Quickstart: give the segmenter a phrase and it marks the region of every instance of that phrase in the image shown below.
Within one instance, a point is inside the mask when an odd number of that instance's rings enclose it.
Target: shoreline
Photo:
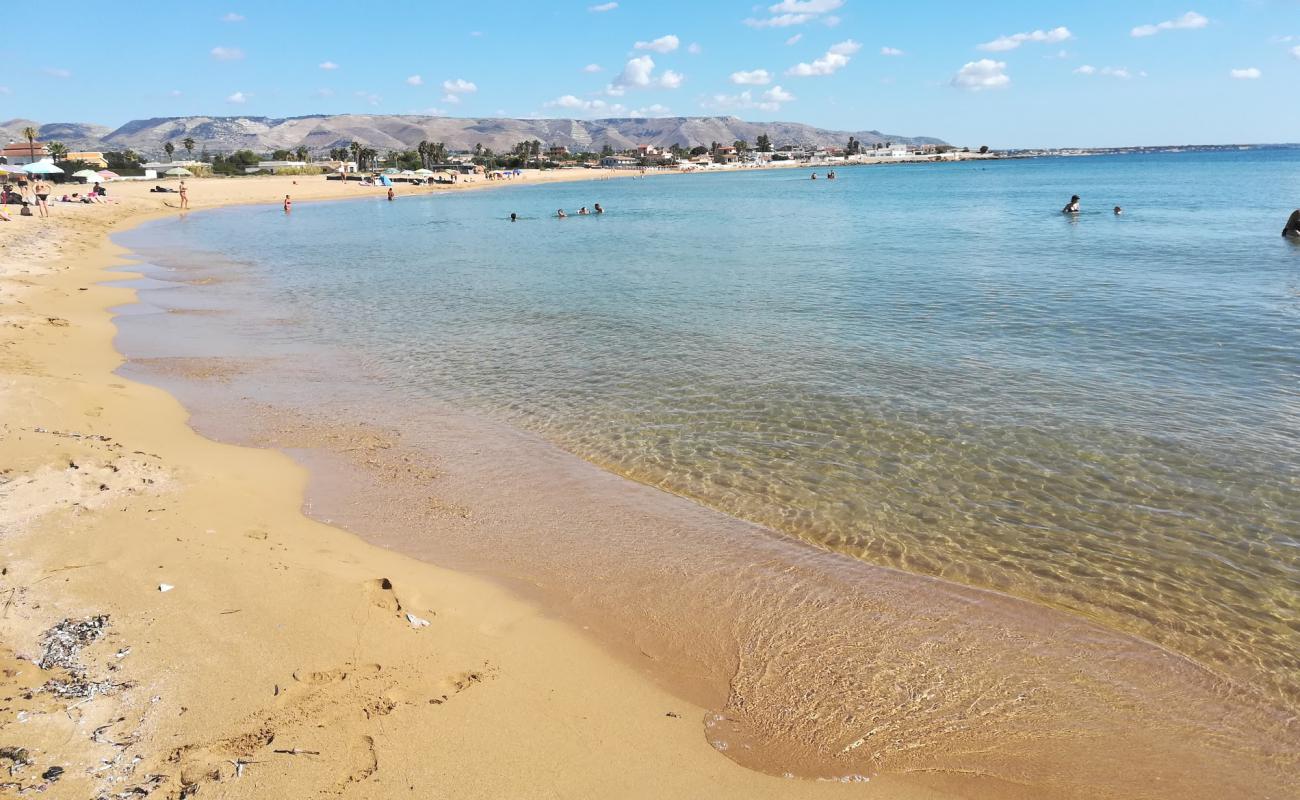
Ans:
[[[647,733],[653,740],[662,735],[657,729],[646,729],[639,723],[632,724],[633,731],[625,730],[629,723],[622,715],[609,719],[609,709],[624,704],[629,697],[641,698],[647,695],[661,700],[674,697],[670,694],[665,695],[626,663],[615,661],[569,626],[545,619],[545,615],[531,605],[511,598],[510,594],[463,574],[430,567],[427,564],[392,555],[334,528],[326,528],[301,518],[298,501],[306,490],[307,474],[281,453],[220,445],[199,436],[189,426],[189,414],[171,394],[123,380],[119,374],[111,371],[106,376],[98,374],[102,365],[87,358],[76,372],[57,376],[60,382],[84,383],[86,373],[97,373],[97,384],[71,391],[72,400],[56,392],[36,391],[40,400],[62,405],[83,402],[101,404],[102,408],[98,416],[90,415],[94,405],[81,410],[82,416],[77,416],[72,408],[59,408],[66,417],[83,424],[74,428],[70,423],[57,428],[49,422],[40,422],[39,427],[94,435],[111,435],[115,442],[138,441],[140,453],[160,454],[166,465],[143,459],[140,463],[120,460],[109,462],[107,449],[112,443],[84,439],[69,440],[71,444],[63,442],[67,437],[56,437],[67,446],[70,460],[78,464],[78,470],[69,467],[63,471],[80,473],[88,463],[110,464],[118,467],[119,473],[109,467],[109,474],[124,474],[155,482],[142,485],[155,486],[164,481],[152,476],[158,473],[173,473],[166,479],[168,488],[160,495],[136,495],[128,491],[125,498],[117,493],[114,480],[101,483],[110,487],[97,495],[90,490],[97,488],[76,480],[82,476],[73,476],[71,479],[54,471],[54,464],[45,465],[51,472],[40,474],[43,488],[55,485],[60,477],[76,485],[74,493],[83,508],[103,504],[103,512],[77,512],[84,521],[70,527],[87,526],[97,530],[101,526],[138,547],[135,560],[144,560],[149,551],[149,538],[146,532],[135,536],[122,532],[116,521],[98,519],[108,513],[109,499],[114,506],[120,500],[128,506],[121,513],[132,517],[133,524],[149,531],[157,522],[164,526],[168,535],[175,533],[183,557],[203,561],[207,569],[224,569],[221,582],[197,570],[179,572],[173,565],[173,554],[158,560],[169,578],[177,574],[185,575],[184,579],[168,580],[177,587],[173,592],[159,593],[152,584],[143,592],[138,585],[128,589],[124,584],[122,593],[142,602],[141,606],[115,611],[110,636],[119,638],[112,649],[120,652],[122,642],[134,649],[119,662],[123,672],[133,664],[132,658],[143,658],[145,651],[137,642],[125,642],[133,635],[129,628],[116,621],[123,615],[152,613],[164,601],[178,600],[178,593],[187,589],[187,584],[208,584],[215,593],[227,589],[226,580],[234,580],[239,594],[241,611],[231,616],[242,618],[249,609],[259,607],[254,595],[268,590],[265,585],[247,586],[240,582],[239,569],[247,569],[247,564],[242,564],[233,575],[227,567],[230,556],[238,556],[243,562],[266,557],[275,561],[259,577],[277,579],[282,571],[287,579],[293,572],[312,572],[309,581],[300,576],[294,579],[300,587],[310,585],[311,593],[300,591],[297,597],[287,590],[274,592],[276,603],[289,603],[297,615],[305,614],[306,618],[294,624],[296,627],[313,628],[310,635],[304,629],[294,641],[294,652],[287,654],[292,659],[298,653],[338,644],[336,653],[347,650],[340,642],[308,643],[312,635],[319,635],[333,623],[328,614],[313,608],[304,609],[302,601],[316,601],[314,592],[326,584],[334,608],[354,608],[360,601],[354,595],[362,593],[374,608],[379,608],[384,634],[395,638],[411,632],[415,637],[431,633],[440,627],[440,622],[452,616],[457,623],[466,622],[465,628],[502,625],[499,619],[492,619],[488,612],[489,622],[483,622],[482,618],[470,620],[482,610],[481,605],[493,610],[509,607],[503,613],[513,634],[518,628],[531,630],[530,625],[535,622],[546,630],[534,637],[532,646],[492,653],[498,658],[492,662],[494,669],[476,667],[473,663],[460,671],[453,671],[459,678],[445,677],[431,691],[436,693],[439,686],[453,686],[454,692],[437,703],[432,702],[442,695],[430,696],[430,704],[439,707],[446,704],[449,710],[453,702],[468,706],[471,696],[477,701],[478,691],[463,697],[458,694],[472,686],[501,686],[514,676],[533,687],[554,677],[546,672],[546,666],[572,671],[575,668],[566,656],[559,665],[528,663],[537,655],[537,648],[559,648],[571,652],[581,650],[579,642],[587,648],[583,656],[575,661],[583,667],[581,678],[568,686],[584,689],[587,682],[595,680],[599,683],[602,676],[629,677],[629,685],[605,697],[608,702],[601,712],[594,712],[603,718],[597,723],[602,735],[619,738]],[[313,664],[308,673],[301,669],[291,671],[298,675],[276,683],[267,698],[259,697],[242,721],[256,718],[258,731],[279,727],[287,717],[293,717],[293,724],[285,723],[286,728],[309,721],[310,715],[303,719],[304,709],[314,710],[322,702],[334,703],[339,695],[365,698],[369,687],[382,683],[386,687],[378,707],[395,706],[372,718],[364,709],[365,723],[382,719],[386,728],[394,727],[398,714],[407,707],[393,698],[398,695],[414,707],[418,704],[408,699],[412,686],[420,686],[429,676],[424,675],[424,658],[437,659],[438,653],[419,652],[430,646],[426,636],[411,648],[408,643],[366,642],[367,646],[382,654],[369,659],[345,658],[348,668],[317,669],[319,664]],[[704,786],[713,794],[748,796],[814,796],[813,793],[836,788],[803,781],[789,782],[740,769],[709,747],[703,735],[701,722],[707,723],[704,706],[696,706],[683,713],[681,700],[672,700],[677,717],[666,717],[668,721],[685,723],[682,726],[693,730],[685,736],[700,763],[709,765],[701,772],[689,761],[689,775],[680,774],[681,765],[676,761],[657,761],[653,749],[641,751],[642,743],[633,748],[637,765],[623,763],[602,765],[606,767],[574,778],[595,782],[602,792],[620,796],[664,796],[664,779],[673,777],[686,781],[679,785],[678,791],[699,792]],[[254,759],[281,746],[280,742],[270,742],[255,748],[255,743],[241,741],[237,747],[225,740],[188,746],[180,760],[189,766],[190,776],[210,770],[215,762],[221,782],[251,779],[260,765],[248,766],[249,775],[241,778],[236,773],[242,771],[236,764],[246,756],[240,750],[241,746],[249,752],[247,758]],[[83,243],[64,248],[68,258],[82,258],[75,274],[83,281],[86,275],[94,275],[95,282],[129,280],[133,276],[129,269],[119,273],[107,273],[110,257],[121,263],[122,250],[116,246],[94,248]],[[946,787],[952,790],[954,796],[1016,796],[1016,789],[1006,784],[982,789],[977,786],[979,782],[949,774],[929,781],[931,787]],[[924,782],[910,780],[903,782],[891,778],[873,779],[873,789],[882,785],[892,789],[891,797],[941,796],[920,785]],[[389,762],[389,758],[381,757],[383,748],[376,745],[377,740],[372,732],[361,733],[361,742],[370,736],[369,759],[380,765],[381,773],[372,772],[346,785],[352,792],[378,780],[375,775],[382,774],[382,766]],[[287,774],[282,778],[290,783],[282,784],[299,793],[318,786],[291,768],[298,762],[308,760],[299,755],[278,755],[285,763]],[[240,731],[230,712],[211,708],[203,709],[196,703],[184,707],[189,710],[178,715],[187,727],[197,725],[192,714],[216,715],[230,731]],[[185,511],[174,511],[178,503],[172,502],[173,492],[188,497],[191,493],[201,493],[209,504],[202,510],[211,517],[187,517]],[[483,644],[469,635],[466,640],[449,634],[447,639],[437,639],[434,643],[434,650],[445,649],[449,640],[457,651],[478,653],[497,643],[495,640]],[[74,592],[84,591],[93,597],[92,576],[100,570],[85,566],[66,572],[77,576],[68,578]],[[55,599],[39,597],[39,590],[30,587],[24,592],[30,622],[41,615]],[[38,327],[36,331],[48,335],[71,337],[74,333],[67,328],[79,329],[83,323],[73,315],[54,317],[70,324],[61,325],[47,321],[49,329]],[[355,741],[350,744],[332,741],[330,745],[357,757],[360,768],[348,774],[349,779],[367,771],[369,761]],[[44,519],[35,523],[44,530],[47,524],[57,528],[69,511],[27,508],[26,515],[41,514]],[[627,769],[641,768],[643,779],[654,781],[652,790],[649,783],[638,785],[642,795],[637,790],[625,790],[618,782]],[[27,448],[19,447],[16,451],[28,461],[39,457],[41,435],[30,430],[24,432]],[[220,619],[206,631],[221,641],[239,642],[245,635],[220,623],[227,622]],[[227,507],[231,490],[239,490],[241,497],[254,497],[258,501],[253,507],[233,514]],[[125,563],[134,559],[119,556],[117,562],[111,557],[108,560],[125,573],[135,568],[139,579],[150,580],[154,574],[142,565]],[[19,483],[17,491],[0,485],[0,513],[6,521],[14,510],[11,497],[26,484]],[[134,297],[134,290],[95,285],[79,296],[88,298],[111,292],[116,297]],[[430,719],[419,725],[413,710],[408,725],[412,728],[403,728],[407,737],[427,734],[426,726],[441,727],[444,723]],[[195,663],[202,664],[203,642],[188,642],[189,653],[193,655],[175,661],[191,668]],[[558,756],[545,748],[554,749],[554,742],[548,736],[537,735],[536,740],[544,748],[542,752],[529,754],[544,763]],[[166,729],[166,722],[145,711],[140,713],[141,727],[156,726],[156,734]],[[225,669],[249,668],[249,659],[223,654],[221,663]],[[109,317],[108,309],[121,304],[121,301],[102,306],[100,309],[79,308],[78,313],[87,319],[100,316]],[[142,408],[126,411],[112,392],[130,393]],[[429,619],[433,624],[428,628],[411,628],[401,615],[414,612],[420,619]],[[394,662],[409,665],[419,663],[422,668],[399,671],[395,677],[387,665],[377,670],[365,665],[371,664],[389,665]],[[514,792],[511,796],[528,796],[527,788],[537,788],[532,782],[526,786],[498,786],[497,794]],[[244,461],[257,464],[247,478],[234,479],[228,468],[245,466]],[[184,630],[180,620],[168,619],[168,632],[183,639],[191,632]],[[278,617],[284,625],[285,614],[275,603],[261,605],[263,612]],[[191,685],[181,685],[177,692],[186,698],[205,693]],[[78,281],[52,287],[75,300],[81,299],[70,287]],[[134,689],[111,693],[89,705],[101,704],[108,698],[126,698]],[[404,756],[419,760],[430,756],[424,749],[413,747]],[[33,348],[42,356],[41,361],[58,357],[61,350]],[[281,706],[291,706],[298,714],[276,715],[265,710],[268,705],[278,712]],[[252,638],[269,641],[278,636],[273,629],[262,630]],[[246,527],[241,539],[238,535],[221,535],[229,525]],[[528,181],[485,184],[475,188],[531,185]],[[13,557],[14,539],[5,539],[6,561]],[[20,555],[35,559],[38,555],[31,548],[34,542],[26,542],[30,549],[20,551]],[[373,584],[381,574],[390,581],[393,589],[385,589],[382,584]],[[459,796],[480,796],[464,785],[459,786]],[[216,756],[233,754],[233,761],[222,767]],[[201,492],[192,487],[190,479],[201,473]],[[266,515],[278,521],[272,524],[254,521],[254,518]],[[327,540],[331,555],[319,553],[321,540]],[[219,604],[194,604],[210,614]],[[186,785],[185,768],[174,776],[180,785]],[[121,360],[111,345],[107,348],[109,361]],[[5,394],[9,396],[22,381],[10,381]],[[234,518],[232,522],[212,523],[205,520],[215,518]],[[528,729],[533,730],[540,720],[527,718]],[[141,685],[155,685],[163,679],[155,678],[151,684],[148,679],[141,680]],[[53,790],[63,790],[71,784],[52,784]],[[71,539],[78,531],[68,530],[60,533]],[[1032,788],[1020,787],[1028,796],[1036,796]],[[155,706],[171,702],[164,694]],[[290,749],[309,749],[307,746],[286,744]],[[266,791],[270,783],[258,783],[259,791]],[[28,628],[28,640],[38,631],[35,627]],[[109,343],[115,326],[108,321]],[[485,724],[481,721],[465,720],[464,725]],[[21,637],[7,636],[6,641],[24,641]],[[198,534],[200,525],[214,526]],[[116,413],[105,414],[112,402]],[[219,551],[223,558],[215,559],[211,551]],[[65,573],[48,571],[47,578]],[[220,617],[233,607],[217,610]],[[38,292],[42,281],[31,282]],[[138,707],[142,697],[130,698]],[[500,718],[493,716],[489,723],[500,723]],[[434,785],[433,783],[420,783],[421,789]],[[491,773],[498,780],[510,777]],[[157,497],[167,497],[167,503],[158,502]],[[341,565],[333,561],[336,559],[352,563]],[[85,448],[83,452],[73,453],[72,448]],[[246,732],[226,739],[246,737]],[[381,565],[367,570],[362,565]],[[370,608],[365,609],[367,616],[375,613]],[[122,756],[137,750],[122,750]],[[121,384],[125,389],[115,389],[114,384]],[[511,705],[503,704],[502,709],[512,709]],[[19,460],[8,458],[9,463],[18,463]],[[139,217],[133,223],[152,217]],[[328,573],[333,582],[321,576]],[[280,775],[266,780],[281,780]],[[40,603],[41,610],[30,607]],[[91,348],[96,351],[105,349],[98,346]],[[280,661],[277,665],[282,669],[286,665]],[[437,589],[429,589],[428,584],[436,585]],[[717,774],[708,773],[708,770],[719,770]],[[358,727],[369,730],[363,722]],[[220,462],[222,469],[211,465]],[[94,559],[82,556],[83,562]],[[143,504],[143,508],[135,508],[134,504]],[[14,595],[18,593],[18,585],[14,586]],[[285,532],[282,525],[293,529]],[[103,466],[96,475],[103,475]],[[15,603],[15,610],[24,607]],[[322,753],[315,745],[310,748]],[[322,197],[317,199],[347,199]],[[177,514],[181,519],[169,519]],[[20,538],[26,540],[35,533]],[[96,610],[86,605],[86,611]],[[275,734],[279,740],[285,734]],[[98,421],[108,419],[102,426]],[[104,660],[112,666],[112,659]],[[270,197],[269,202],[275,202],[275,197]],[[31,400],[32,407],[39,403]],[[368,704],[363,708],[373,710]],[[332,631],[337,638],[344,638]]]
[[[381,795],[413,787],[460,797],[549,796],[551,792],[635,797],[686,796],[704,791],[725,797],[843,797],[847,787],[782,779],[747,770],[717,753],[701,734],[704,711],[667,694],[581,636],[485,580],[416,562],[304,517],[299,509],[307,475],[281,453],[218,444],[189,429],[187,411],[166,392],[119,377],[111,309],[134,301],[135,291],[102,284],[127,278],[121,249],[103,240],[107,234],[169,212],[135,206],[115,215],[100,206],[42,227],[45,238],[10,234],[0,241],[7,257],[0,298],[6,333],[0,355],[4,375],[3,472],[0,500],[5,687],[10,695],[0,745],[22,749],[9,788],[44,787],[50,797],[83,797],[135,789],[170,797],[216,784],[240,796]],[[84,630],[61,666],[38,667],[46,633],[60,622],[108,615],[103,631]],[[893,797],[942,798],[948,793],[899,784]],[[246,202],[275,202],[274,191]]]

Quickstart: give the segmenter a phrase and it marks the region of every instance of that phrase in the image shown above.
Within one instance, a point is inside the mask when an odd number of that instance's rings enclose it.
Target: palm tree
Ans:
[[[361,169],[362,159],[361,155],[362,147],[357,141],[351,141],[348,147],[348,151],[351,153],[352,159],[356,164],[359,171]]]
[[[305,162],[308,160],[309,154],[309,149],[304,145],[299,145],[295,151],[295,155],[298,161]]]
[[[37,129],[31,126],[27,126],[22,131],[22,135],[28,140],[29,146],[29,158],[34,161],[35,159],[35,154],[34,143],[38,133]]]
[[[420,161],[421,167],[427,169],[430,162],[430,143],[426,140],[421,140],[417,146],[416,151]]]
[[[167,156],[170,162],[175,150],[174,144],[169,141],[164,143],[164,150]]]
[[[182,145],[186,150],[188,155],[192,157],[193,150],[196,144],[195,140],[191,137],[187,137],[182,141]]]
[[[67,156],[68,148],[62,142],[49,142],[46,147],[48,152],[56,163]]]

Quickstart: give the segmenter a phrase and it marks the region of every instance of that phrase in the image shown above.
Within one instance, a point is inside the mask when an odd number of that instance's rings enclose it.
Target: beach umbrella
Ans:
[[[22,167],[23,171],[29,174],[63,174],[65,171],[58,167],[51,162],[47,161],[39,161]]]
[[[422,168],[415,171],[414,174],[421,176],[430,176],[436,174],[434,171],[427,169]]]
[[[399,170],[395,168],[388,168],[383,170],[383,174],[391,175],[395,174],[399,174]]]
[[[190,177],[194,174],[187,169],[179,167],[175,167],[164,172],[165,175],[183,177]]]
[[[21,167],[12,165],[0,164],[0,174],[12,174],[23,173],[24,171]]]
[[[84,169],[72,174],[72,177],[84,179],[87,183],[96,183],[103,182],[104,178],[98,173],[89,169]]]

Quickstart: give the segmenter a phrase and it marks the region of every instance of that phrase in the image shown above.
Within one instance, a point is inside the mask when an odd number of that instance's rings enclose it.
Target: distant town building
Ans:
[[[558,161],[565,160],[569,157],[570,153],[569,149],[565,146],[561,145],[553,145],[548,150],[548,157],[553,161]]]
[[[49,159],[50,155],[45,145],[39,142],[32,143],[22,142],[10,142],[0,154],[7,164],[14,166],[24,165]]]
[[[84,162],[98,169],[105,169],[109,166],[102,152],[92,151],[71,151],[66,153],[65,159],[71,161],[77,161]]]
[[[609,169],[628,169],[635,168],[640,165],[638,159],[630,156],[617,154],[606,156],[601,158],[600,163],[601,167]]]

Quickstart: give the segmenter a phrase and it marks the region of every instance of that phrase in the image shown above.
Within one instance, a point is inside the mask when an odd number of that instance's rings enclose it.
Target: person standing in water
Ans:
[[[1077,195],[1073,195],[1068,204],[1062,209],[1062,213],[1069,214],[1075,214],[1080,213],[1080,197]]]
[[[1119,205],[1115,206],[1113,211],[1116,216],[1119,216],[1123,214],[1123,209]]]
[[[1296,209],[1291,214],[1286,224],[1282,233],[1282,237],[1300,239],[1300,209]]]
[[[283,203],[283,209],[285,213],[290,213],[292,208],[292,203],[290,195],[286,194]]]
[[[387,191],[387,201],[393,201],[395,197],[394,189],[390,186]]]
[[[187,189],[185,181],[181,180],[178,188],[179,196],[179,205],[180,209],[188,209],[189,207]]]

